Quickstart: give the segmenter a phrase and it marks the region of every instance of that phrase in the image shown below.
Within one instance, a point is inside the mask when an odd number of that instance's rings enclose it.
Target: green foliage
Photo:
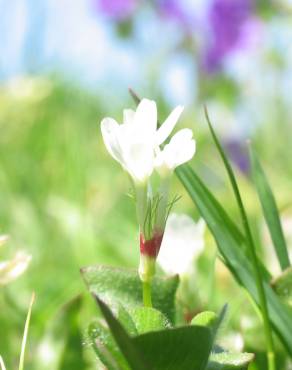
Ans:
[[[147,361],[153,365],[154,369],[159,370],[175,370],[179,369],[183,370],[200,369],[205,369],[212,346],[212,333],[208,328],[201,326],[186,326],[160,331],[147,333],[133,338],[133,340]]]
[[[253,276],[253,269],[250,261],[246,253],[246,249],[245,240],[240,231],[208,189],[189,166],[185,165],[175,170],[178,176],[193,200],[202,216],[205,220],[215,239],[219,250],[223,257],[226,264],[236,279],[249,293],[258,304],[259,302],[257,288]],[[269,285],[268,277],[267,273],[263,274],[265,291],[267,298],[271,321],[276,332],[290,354],[292,354],[292,326],[291,315],[288,309],[282,303]]]
[[[273,280],[272,285],[273,288],[277,295],[288,305],[292,308],[292,267],[287,268],[282,274]],[[292,310],[291,313],[292,315]]]
[[[270,233],[280,265],[283,270],[290,266],[288,251],[284,236],[276,203],[273,193],[267,178],[256,153],[251,146],[250,149],[250,153],[252,168],[252,172],[253,178],[261,204],[264,216],[268,226]]]
[[[224,370],[239,369],[243,370],[247,369],[248,365],[253,359],[255,355],[248,353],[232,353],[221,350],[221,348],[218,352],[218,347],[214,345],[216,337],[218,330],[224,319],[227,310],[227,306],[224,306],[219,316],[213,312],[209,311],[204,311],[195,316],[192,321],[191,324],[204,326],[210,328],[213,334],[213,353],[211,353],[206,370]]]
[[[137,335],[138,333],[136,325],[133,318],[127,309],[121,304],[117,304],[116,311],[117,309],[117,313],[116,315],[118,319],[125,328],[130,335]],[[139,308],[144,308],[142,307],[137,307],[137,310]],[[131,309],[134,310],[136,307],[135,307]]]
[[[199,369],[205,369],[212,346],[212,333],[208,328],[201,326],[189,326],[177,328],[160,330],[156,330],[161,325],[159,322],[154,331],[131,337],[126,332],[107,307],[98,297],[97,301],[116,342],[133,370],[153,369],[158,370],[174,370],[178,368],[182,370]],[[96,330],[96,326],[91,332],[91,337],[93,340],[93,346],[98,354],[100,354],[100,349],[98,349],[99,340],[103,340],[106,335],[92,338],[92,333]],[[112,344],[109,345],[108,337],[107,341],[102,344],[108,349]],[[147,322],[149,317],[145,316]]]
[[[218,316],[214,312],[208,311],[203,311],[194,317],[191,322],[192,325],[197,325],[209,327],[212,331],[217,328]]]
[[[155,309],[148,307],[135,307],[130,310],[131,317],[135,324],[137,332],[141,334],[151,331],[160,330],[171,327],[170,323],[164,315],[159,311]]]
[[[243,370],[247,370],[249,365],[253,360],[254,359],[254,355],[249,353],[236,353],[223,352],[219,353],[213,353],[210,358],[210,360],[208,364],[207,370]]]
[[[114,268],[105,266],[90,266],[82,269],[81,270],[82,275],[91,293],[93,293],[109,304],[110,307],[115,307],[119,303],[128,308],[132,308],[138,306],[142,306],[142,285],[138,275],[137,271],[118,268]],[[174,321],[174,312],[175,308],[174,303],[175,295],[179,280],[177,275],[173,277],[167,278],[155,277],[152,286],[152,299],[154,308],[160,311],[172,322]]]
[[[140,295],[136,296],[137,290],[141,293],[141,283],[137,284],[138,275],[132,271],[121,270],[103,266],[93,266],[81,270],[90,291],[94,295],[108,326],[107,328],[102,321],[95,321],[89,327],[89,340],[100,361],[110,370],[146,369],[161,370],[190,370],[207,369],[208,360],[215,342],[217,331],[224,318],[226,311],[225,305],[219,316],[212,312],[202,312],[193,319],[191,325],[178,327],[172,327],[165,315],[157,309],[143,307]],[[166,297],[170,293],[173,301],[177,285],[171,279],[165,280],[157,277],[155,285],[156,295]],[[115,316],[104,302],[104,298],[114,310]],[[235,363],[236,355],[229,362],[225,360],[226,364]],[[216,364],[220,361],[215,359],[212,363]],[[169,289],[169,281],[172,281],[170,292]],[[242,357],[238,357],[239,364]],[[120,276],[121,281],[117,282]]]
[[[109,370],[115,370],[119,369],[124,370],[129,370],[129,366],[126,359],[120,350],[107,326],[101,322],[97,321],[90,324],[88,330],[88,334],[90,343],[98,358],[107,368]]]
[[[37,364],[37,357],[41,358],[38,348],[42,342],[62,305],[84,290],[84,285],[79,273],[80,266],[96,262],[127,266],[135,266],[139,253],[139,249],[134,247],[136,240],[136,228],[133,202],[125,195],[129,187],[122,171],[115,171],[115,167],[109,166],[110,160],[102,144],[99,132],[99,121],[105,113],[98,97],[79,88],[50,77],[41,78],[48,87],[45,95],[39,88],[32,98],[14,97],[3,84],[0,90],[0,187],[1,197],[0,232],[11,235],[11,240],[6,251],[1,249],[1,260],[7,259],[14,254],[16,250],[21,249],[32,255],[32,261],[28,269],[19,279],[0,291],[0,349],[8,370],[16,367],[15,362],[19,355],[25,315],[27,311],[27,300],[32,290],[36,292],[37,299],[34,308],[29,333],[29,344],[25,358],[25,370],[37,370],[46,366],[47,357]],[[83,316],[79,323],[80,327],[94,315],[95,307],[88,297],[87,305],[82,306]],[[52,335],[49,349],[57,348],[61,341],[57,335]],[[29,90],[35,79],[28,77],[27,85]],[[83,345],[82,353],[92,353]],[[89,364],[81,369],[92,369]]]
[[[109,166],[109,159],[99,138],[98,121],[105,114],[96,97],[78,90],[74,87],[48,81],[51,90],[45,97],[26,102],[10,99],[3,86],[1,93],[0,125],[1,129],[0,145],[1,231],[10,233],[17,248],[24,246],[33,257],[32,263],[27,273],[18,281],[1,291],[0,338],[1,351],[8,369],[14,368],[19,352],[28,291],[37,290],[37,301],[33,311],[24,369],[87,369],[96,369],[95,358],[91,365],[84,360],[84,355],[91,353],[83,343],[81,327],[95,314],[95,305],[88,302],[82,308],[79,298],[70,303],[55,315],[60,306],[84,289],[78,275],[79,266],[91,263],[107,263],[115,265],[134,266],[138,257],[134,209],[132,202],[122,194],[128,189],[122,171],[115,171],[115,165]],[[133,292],[123,294],[122,289],[128,283],[120,284],[120,289],[115,289],[115,274],[102,289],[97,278],[96,292],[109,303],[116,317],[131,338],[139,335],[138,331],[162,331],[163,314],[174,324],[174,295],[177,279],[170,279],[160,295],[158,288],[154,302],[155,308],[159,310],[152,326],[150,311],[142,312],[140,282],[132,284]],[[221,254],[237,281],[246,288],[256,300],[257,296],[244,236],[226,212],[233,209],[231,202],[224,203],[223,213],[213,194],[209,198],[208,189],[194,176],[195,191],[201,194],[200,208],[215,232]],[[262,265],[272,320],[277,332],[291,352],[291,313],[280,304],[280,300],[287,302],[285,295],[288,279],[279,277],[270,288],[270,275]],[[89,332],[93,348],[103,352],[103,362],[109,370],[129,370],[129,365],[104,321],[97,321],[90,325]],[[269,151],[261,150],[261,157],[267,159],[276,172],[271,172],[273,181],[282,176],[279,168],[284,169],[288,185],[291,152],[286,153],[285,162],[278,160],[276,146],[283,151],[283,139],[290,137],[282,133],[281,140],[273,140],[269,146],[261,139],[262,148],[269,147]],[[243,300],[241,295],[234,295],[234,285],[230,291],[230,280],[215,276],[219,287],[214,293],[217,297],[217,307],[230,298],[230,304],[234,307]],[[201,136],[196,161],[198,167],[214,154]],[[254,324],[248,350],[252,351],[256,348],[260,357],[263,339],[259,330]],[[194,208],[185,196],[177,207],[182,210]],[[206,309],[210,302],[205,299],[203,303],[191,302],[196,310]],[[235,314],[231,321],[233,330],[238,330],[241,317]],[[214,192],[224,200],[229,198],[219,185]],[[52,358],[44,360],[40,348],[49,348]],[[212,355],[212,363],[222,367],[220,360]],[[249,315],[249,305],[243,308],[244,315]],[[208,280],[203,268],[200,278]],[[208,179],[217,181],[210,171]],[[283,194],[281,187],[281,201],[290,193]],[[279,368],[284,369],[285,356],[281,354],[284,359]],[[252,204],[252,198],[247,193],[247,200]],[[209,322],[202,320],[201,326]]]
[[[39,358],[37,354],[35,357],[35,366],[41,368],[44,370],[54,370],[61,369],[68,370],[78,366],[81,369],[86,368],[86,363],[83,356],[82,335],[78,321],[78,316],[80,312],[82,301],[81,296],[77,296],[72,300],[62,307],[46,328],[45,334],[39,344],[39,348],[51,348],[50,358],[48,358],[45,364],[43,358]]]
[[[96,322],[90,325],[89,330],[89,334],[93,348],[98,356],[109,370],[128,369],[138,370],[146,368],[156,370],[192,370],[247,369],[248,364],[252,361],[254,356],[248,353],[240,354],[236,354],[224,352],[211,354],[215,336],[214,327],[218,329],[219,325],[222,320],[225,310],[222,311],[221,315],[214,320],[215,316],[209,312],[204,313],[196,319],[202,325],[193,325],[159,330],[161,323],[154,319],[156,325],[152,324],[149,331],[142,334],[130,336],[104,303],[100,299],[96,297],[99,306],[105,318],[111,333],[106,329],[102,323]],[[148,314],[140,316],[138,325],[144,328],[148,325],[150,316],[157,317],[157,312],[153,312],[147,308]],[[212,328],[209,328],[211,318]],[[144,317],[146,324],[142,323]],[[126,360],[129,365],[125,364],[125,358]]]
[[[28,333],[30,322],[33,304],[35,299],[35,293],[33,293],[31,299],[28,311],[27,316],[25,323],[24,330],[23,338],[21,348],[19,364],[19,370],[23,370],[24,368],[24,360],[26,345],[27,343]]]
[[[147,369],[151,370],[151,367],[145,362],[138,349],[134,344],[131,338],[127,333],[121,324],[115,318],[108,307],[97,296],[96,298],[97,302],[104,317],[110,329],[113,336],[121,351],[124,355],[132,369],[146,370]]]
[[[242,199],[236,178],[228,159],[211,123],[206,107],[205,108],[205,114],[209,129],[216,147],[220,155],[223,162],[229,178],[236,201],[238,206],[246,240],[246,243],[254,273],[254,278],[258,295],[258,305],[260,309],[263,321],[263,325],[265,334],[268,363],[268,370],[275,370],[274,352],[275,352],[271,326],[270,322],[269,313],[266,294],[263,283],[262,270],[261,272],[260,263],[256,251],[256,245],[251,231],[250,224]]]
[[[94,350],[103,363],[111,370],[119,368],[124,369],[129,369],[128,363],[116,343],[111,333],[102,321],[96,321],[91,323],[88,330],[90,341],[92,344]],[[163,314],[153,308],[135,307],[127,311],[120,305],[117,312],[117,317],[120,323],[122,323],[128,335],[137,335],[149,331],[159,330],[170,326],[170,324]]]

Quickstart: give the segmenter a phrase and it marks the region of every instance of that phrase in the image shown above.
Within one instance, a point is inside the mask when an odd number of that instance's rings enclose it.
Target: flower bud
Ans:
[[[144,236],[140,233],[140,257],[139,274],[141,281],[146,282],[151,282],[152,279],[155,273],[155,269],[156,259],[158,255],[162,241],[163,237],[163,233],[154,233],[154,236],[149,240],[145,240]]]

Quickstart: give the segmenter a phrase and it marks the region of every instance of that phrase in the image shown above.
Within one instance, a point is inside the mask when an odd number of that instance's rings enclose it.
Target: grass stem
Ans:
[[[21,348],[20,358],[19,365],[19,370],[23,370],[24,368],[24,358],[26,345],[28,332],[30,320],[31,316],[32,308],[35,298],[35,293],[33,293],[31,299],[27,316],[24,329],[23,338]]]

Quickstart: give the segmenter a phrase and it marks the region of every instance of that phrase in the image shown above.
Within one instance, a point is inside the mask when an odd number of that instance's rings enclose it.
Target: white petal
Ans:
[[[124,124],[119,127],[118,143],[120,151],[122,156],[122,164],[124,168],[128,171],[135,181],[141,182],[147,179],[151,174],[153,170],[154,166],[153,136],[148,132],[143,132],[139,125],[131,124]]]
[[[183,106],[177,106],[170,114],[161,126],[157,131],[156,136],[156,145],[160,145],[168,138],[175,126],[184,108]]]
[[[193,261],[202,253],[205,244],[204,239],[205,227],[205,223],[202,219],[197,223],[189,216],[182,214],[171,214],[168,219],[160,251],[157,260],[163,270],[169,274],[182,274],[187,273],[191,266]]]
[[[9,238],[9,236],[7,235],[0,235],[0,247],[4,245],[7,241]]]
[[[162,150],[161,151],[159,147],[155,148],[155,168],[156,166],[158,168],[163,167],[164,163],[164,154]]]
[[[178,132],[173,135],[170,141],[171,142],[176,143],[177,145],[183,142],[188,139],[191,139],[193,137],[193,133],[191,129],[185,128],[178,131]]]
[[[143,132],[149,132],[154,137],[155,132],[157,127],[157,109],[156,104],[154,101],[146,99],[142,99],[137,108],[134,119],[134,124],[138,126]]]
[[[121,127],[114,119],[110,118],[104,118],[101,123],[101,130],[103,138],[104,143],[108,151],[114,159],[123,164],[123,159],[122,152],[119,141],[120,129]]]
[[[14,280],[26,270],[31,259],[31,256],[30,256],[23,252],[18,252],[13,259],[8,261],[4,261],[0,263],[0,285],[4,285]]]
[[[188,161],[192,158],[195,153],[196,149],[196,145],[195,141],[192,137],[192,131],[189,129],[182,129],[173,136],[169,144],[166,145],[163,150],[165,163],[168,168],[173,170],[178,166]]]
[[[133,124],[135,113],[135,111],[131,109],[124,109],[123,114],[123,123],[127,125],[131,124],[132,122]]]
[[[154,155],[152,147],[142,142],[137,141],[132,143],[125,148],[124,155],[124,160],[126,168],[134,179],[135,181],[142,182],[151,176],[154,166]]]

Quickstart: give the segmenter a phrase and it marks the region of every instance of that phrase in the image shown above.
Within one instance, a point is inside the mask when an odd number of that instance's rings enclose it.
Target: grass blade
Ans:
[[[220,143],[212,126],[206,107],[205,108],[205,114],[208,125],[214,142],[222,159],[228,175],[239,209],[250,255],[253,267],[255,279],[259,296],[260,305],[263,321],[267,346],[268,366],[269,370],[275,370],[274,350],[274,346],[272,333],[269,316],[267,301],[263,283],[263,278],[261,272],[260,266],[256,252],[256,248],[251,231],[246,211],[242,200],[237,182],[234,173],[225,153]]]
[[[23,370],[24,368],[24,358],[26,345],[28,332],[30,320],[31,316],[32,308],[35,298],[35,293],[33,293],[31,299],[27,316],[24,329],[23,338],[21,348],[20,358],[19,365],[19,370]]]
[[[257,288],[253,276],[253,267],[250,261],[244,250],[243,245],[246,241],[239,230],[213,195],[200,179],[188,165],[183,165],[176,169],[176,173],[197,207],[201,215],[205,220],[216,241],[219,250],[223,257],[226,264],[239,284],[247,290],[255,302],[259,305],[259,298]],[[262,274],[264,279],[264,287],[267,298],[270,317],[273,327],[288,352],[292,355],[292,327],[291,314],[272,289],[269,284],[270,279],[267,272]]]
[[[279,214],[274,196],[271,188],[265,173],[261,165],[257,155],[251,145],[250,147],[250,153],[252,173],[254,183],[259,197],[263,212],[270,234],[281,269],[284,270],[290,266],[288,251],[283,232],[281,225]]]

